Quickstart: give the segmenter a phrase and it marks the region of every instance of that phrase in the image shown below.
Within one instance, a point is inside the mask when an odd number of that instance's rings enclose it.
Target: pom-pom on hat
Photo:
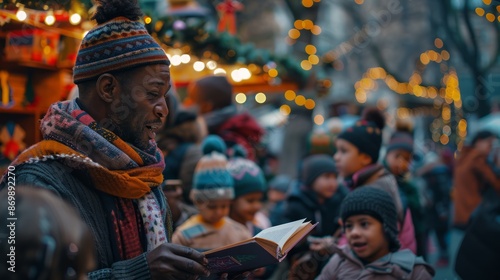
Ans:
[[[316,179],[320,176],[325,173],[332,173],[336,174],[337,171],[333,157],[325,154],[320,154],[316,155],[312,155],[305,158],[302,163],[300,175],[300,179],[303,184],[308,187],[312,187],[312,185]]]
[[[391,253],[397,251],[400,247],[400,243],[398,239],[397,216],[397,211],[393,200],[389,194],[383,190],[368,186],[364,186],[349,193],[344,199],[341,204],[340,213],[343,223],[345,224],[347,218],[356,215],[369,215],[380,221],[383,225],[383,229],[388,239]]]
[[[225,155],[226,146],[222,139],[215,135],[209,135],[204,140],[202,144],[202,150],[204,155],[198,162],[195,169],[193,180],[193,187],[190,194],[193,201],[207,200],[230,199],[234,199],[234,181],[229,172],[227,166],[227,159]]]
[[[102,74],[117,71],[153,64],[162,64],[171,65],[164,51],[148,32],[139,20],[143,16],[136,0],[127,1],[119,0],[98,0],[96,12],[92,18],[96,20],[98,25],[89,31],[82,40],[73,71],[73,79],[75,84],[94,79]]]
[[[352,126],[348,128],[340,134],[338,135],[337,139],[343,139],[349,142],[358,148],[360,152],[364,153],[371,157],[373,163],[378,161],[380,151],[382,143],[382,130],[385,125],[385,118],[379,110],[375,108],[366,108],[363,112],[361,119]]]
[[[231,158],[228,163],[228,169],[231,175],[234,180],[234,184],[235,198],[249,193],[256,192],[267,192],[267,186],[265,178],[263,173],[261,169],[257,164],[250,160],[239,156],[240,152],[236,152],[234,157]],[[236,148],[235,151],[237,151],[240,149]]]

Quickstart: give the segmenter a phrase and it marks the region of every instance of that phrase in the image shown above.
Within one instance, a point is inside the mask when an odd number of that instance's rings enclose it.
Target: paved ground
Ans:
[[[437,261],[438,256],[437,249],[430,249],[434,252],[429,255],[429,263],[434,266],[436,269],[436,274],[434,279],[439,280],[461,280],[454,272],[454,263],[458,248],[460,244],[463,237],[463,233],[457,230],[451,230],[449,236],[449,242],[450,246],[449,249],[450,261],[448,267],[438,268],[435,267],[435,262]],[[435,240],[434,235],[432,239],[434,241],[433,244],[438,244]],[[436,245],[430,245],[435,248]]]

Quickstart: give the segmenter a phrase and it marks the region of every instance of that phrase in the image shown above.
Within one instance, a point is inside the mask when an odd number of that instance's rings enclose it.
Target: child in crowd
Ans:
[[[11,222],[15,227],[1,226],[0,231],[0,250],[2,254],[0,265],[0,279],[37,279],[41,280],[58,279],[87,279],[87,274],[96,266],[94,241],[89,229],[72,207],[48,190],[21,185],[16,187],[14,196],[7,188],[0,192],[0,216],[3,221],[7,221],[13,216],[8,216],[8,207],[13,200],[9,197],[15,197],[15,216],[16,220]],[[7,236],[14,237],[14,239],[9,238],[7,243]],[[8,256],[10,251],[12,256]]]
[[[331,241],[339,226],[338,222],[339,216],[340,203],[347,193],[345,187],[339,187],[337,180],[337,170],[334,162],[331,156],[324,154],[319,154],[306,157],[302,162],[299,174],[299,183],[294,186],[288,198],[284,216],[287,221],[292,221],[304,218],[318,224],[313,230],[310,235],[315,237],[315,243],[321,243],[319,239]],[[311,249],[308,243],[304,242],[294,248],[289,254],[292,266],[296,267],[299,264],[295,261],[299,259]],[[321,267],[317,267],[318,271],[310,271],[315,275],[320,271]]]
[[[386,149],[386,155],[384,161],[384,166],[395,176],[398,186],[399,192],[403,207],[403,209],[410,209],[412,220],[414,227],[414,231],[417,248],[416,255],[426,257],[427,236],[426,231],[424,209],[421,200],[421,196],[418,189],[411,181],[409,176],[409,167],[412,160],[413,152],[413,138],[409,131],[403,131],[401,127],[401,128],[392,135]]]
[[[403,248],[408,248],[416,253],[416,245],[413,224],[411,217],[410,211],[403,209],[402,203],[399,194],[397,183],[393,175],[388,172],[382,165],[377,163],[382,143],[382,130],[385,125],[385,119],[381,112],[374,108],[367,108],[363,113],[361,119],[338,135],[336,142],[337,151],[334,156],[334,158],[339,174],[342,176],[347,187],[353,190],[368,184],[386,191],[390,194],[394,201],[397,211],[399,225],[401,229],[399,239]]]
[[[421,280],[432,279],[435,271],[421,257],[417,257],[408,249],[399,251],[400,243],[398,239],[397,214],[393,199],[387,192],[377,188],[366,186],[348,194],[341,205],[341,214],[342,226],[348,241],[348,245],[343,247],[333,246],[332,250],[335,254],[326,265],[317,279],[321,280],[350,279],[417,279]]]
[[[284,223],[284,219],[283,218],[287,195],[292,181],[288,175],[278,175],[271,180],[268,185],[267,198],[264,208],[265,213],[269,218],[272,225],[278,225]]]
[[[253,235],[255,235],[263,229],[257,225],[256,218],[257,213],[262,210],[264,196],[267,189],[267,185],[262,170],[252,161],[245,158],[242,149],[236,149],[235,153],[228,163],[228,169],[234,181],[235,197],[231,206],[230,217],[241,224],[246,226]]]
[[[227,168],[227,160],[225,155],[226,146],[220,137],[213,135],[207,136],[202,144],[202,148],[204,155],[197,164],[193,181],[193,188],[191,191],[191,199],[198,210],[199,214],[193,216],[175,230],[172,241],[176,243],[203,251],[209,250],[241,241],[252,237],[246,227],[228,217],[232,200],[234,197],[234,181]]]
[[[163,192],[164,193],[171,212],[173,224],[173,231],[185,222],[192,216],[198,213],[197,209],[195,207],[184,202],[182,196],[183,192],[182,185],[182,180],[171,179],[169,180],[165,180],[161,185]]]
[[[258,234],[263,228],[257,219],[264,217],[256,215],[262,210],[264,196],[267,190],[267,186],[263,172],[257,164],[250,160],[245,158],[246,153],[244,149],[238,145],[234,145],[233,156],[228,163],[228,169],[234,181],[235,197],[231,206],[229,217],[235,221],[247,227],[252,236]],[[252,279],[266,279],[273,271],[276,266],[269,266],[264,268],[260,268],[253,272]]]

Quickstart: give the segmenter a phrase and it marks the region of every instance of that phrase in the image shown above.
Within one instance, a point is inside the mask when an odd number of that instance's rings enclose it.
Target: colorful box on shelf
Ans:
[[[58,58],[59,34],[39,29],[26,29],[22,30],[12,31],[7,34],[7,38],[5,52],[5,56],[7,61],[30,62],[40,63],[42,64],[54,66],[57,64]]]

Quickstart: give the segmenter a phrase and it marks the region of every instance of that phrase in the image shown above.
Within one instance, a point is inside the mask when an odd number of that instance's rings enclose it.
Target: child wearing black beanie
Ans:
[[[317,279],[425,279],[431,279],[435,271],[421,257],[417,257],[408,249],[399,251],[400,245],[398,238],[397,213],[393,200],[387,192],[370,186],[366,186],[348,194],[343,201],[340,209],[343,229],[348,241],[348,245],[342,247],[334,246],[332,250],[335,254],[326,265]]]
[[[402,228],[399,238],[403,248],[408,248],[416,253],[416,246],[414,230],[410,212],[404,209],[399,195],[398,186],[395,178],[382,164],[378,163],[379,155],[382,144],[382,131],[385,125],[385,119],[382,113],[376,108],[368,107],[363,111],[361,119],[338,135],[336,142],[337,151],[334,156],[335,161],[339,174],[344,179],[344,183],[349,189],[354,190],[363,186],[368,185],[384,190],[392,197],[397,211],[399,224]]]

